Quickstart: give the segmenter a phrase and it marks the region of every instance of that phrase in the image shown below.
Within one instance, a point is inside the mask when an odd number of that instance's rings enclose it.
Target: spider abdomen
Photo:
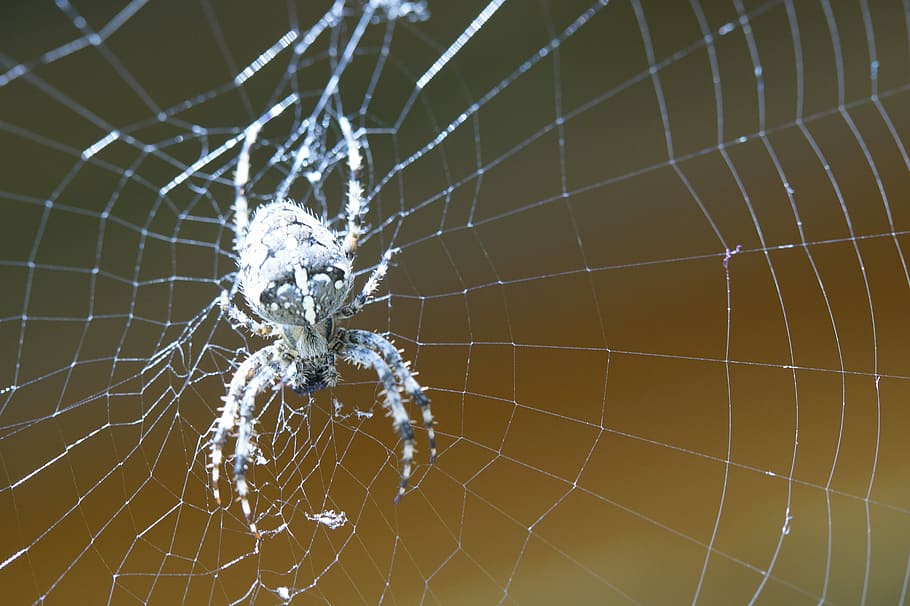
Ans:
[[[351,263],[334,234],[317,218],[301,206],[290,202],[273,202],[260,208],[252,220],[239,252],[240,280],[242,290],[251,308],[260,316],[275,323],[287,325],[314,325],[331,316],[344,302],[350,290],[352,282]]]

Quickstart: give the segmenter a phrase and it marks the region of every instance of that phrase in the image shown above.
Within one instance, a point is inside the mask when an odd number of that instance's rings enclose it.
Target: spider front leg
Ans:
[[[410,421],[404,406],[392,371],[380,355],[366,347],[344,340],[341,348],[340,355],[350,362],[361,367],[370,366],[375,370],[382,387],[386,400],[385,404],[389,409],[393,419],[393,423],[403,442],[402,455],[402,469],[399,489],[393,501],[397,504],[406,491],[412,467],[414,448],[414,436]]]
[[[250,506],[248,500],[248,486],[246,480],[246,475],[253,436],[253,420],[255,397],[266,389],[287,366],[276,345],[271,345],[263,348],[252,355],[240,365],[231,381],[222,414],[216,426],[212,444],[212,472],[213,490],[217,504],[221,504],[219,487],[220,471],[223,459],[223,449],[230,431],[237,425],[238,432],[235,450],[234,477],[238,495],[245,515],[253,533],[259,536],[256,526],[252,519]]]
[[[344,332],[343,338],[348,342],[377,351],[396,375],[398,381],[411,398],[420,407],[430,451],[430,464],[435,463],[437,452],[433,418],[428,398],[410,370],[409,364],[403,360],[399,352],[391,342],[378,334],[363,330],[351,329]]]

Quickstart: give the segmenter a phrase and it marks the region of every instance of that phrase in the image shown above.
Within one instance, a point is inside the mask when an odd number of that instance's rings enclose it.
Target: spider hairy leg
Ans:
[[[297,100],[297,94],[292,94],[271,108],[244,129],[244,141],[239,156],[234,178],[235,199],[233,203],[235,240],[234,244],[235,250],[239,250],[247,233],[249,222],[249,207],[247,197],[247,189],[250,173],[250,150],[255,143],[262,128],[271,120],[279,115]]]
[[[349,342],[347,346],[343,351],[343,356],[352,363],[359,366],[371,366],[376,372],[382,387],[385,398],[385,404],[391,414],[394,425],[402,440],[402,468],[399,488],[394,498],[394,503],[398,503],[406,491],[412,468],[414,449],[414,436],[410,421],[404,406],[392,371],[380,355],[364,346]]]
[[[425,394],[409,368],[409,364],[403,360],[398,349],[389,341],[380,335],[368,331],[352,329],[345,332],[345,337],[353,343],[375,350],[382,356],[387,364],[394,372],[399,382],[410,397],[420,408],[430,450],[430,464],[435,463],[437,452],[433,417],[431,412],[429,399]]]
[[[369,301],[387,272],[389,267],[392,255],[399,253],[398,247],[387,250],[360,292],[351,303],[341,308],[336,315],[342,318],[349,318],[357,314]]]
[[[212,479],[214,495],[217,503],[221,505],[221,501],[219,485],[221,466],[223,461],[223,448],[227,441],[230,431],[236,426],[239,415],[240,400],[249,380],[258,370],[261,363],[260,358],[266,354],[251,356],[244,361],[237,370],[230,384],[222,409],[222,414],[216,425],[212,442]]]
[[[338,121],[347,149],[349,173],[348,191],[346,208],[347,224],[346,232],[342,247],[349,258],[353,258],[357,249],[362,227],[362,216],[365,211],[363,207],[363,187],[361,181],[363,170],[361,148],[353,133],[349,120],[345,116],[341,116]]]
[[[239,308],[230,302],[230,296],[227,290],[222,290],[220,301],[220,305],[223,313],[227,316],[235,328],[244,328],[251,333],[264,337],[274,334],[275,330],[271,325],[259,322],[248,316]]]
[[[246,476],[253,437],[253,419],[255,398],[274,382],[277,376],[286,372],[289,364],[281,355],[277,345],[270,345],[256,352],[241,364],[231,382],[221,416],[216,427],[212,445],[212,472],[213,490],[216,501],[220,506],[221,502],[219,487],[220,472],[223,461],[223,449],[230,431],[236,426],[238,431],[235,449],[234,478],[239,498],[248,523],[254,535],[259,536],[248,500],[248,486]]]
[[[250,151],[257,138],[262,126],[258,120],[245,129],[244,142],[239,155],[234,181],[235,196],[234,211],[235,248],[239,248],[247,233],[249,221],[249,208],[246,192],[250,171]]]

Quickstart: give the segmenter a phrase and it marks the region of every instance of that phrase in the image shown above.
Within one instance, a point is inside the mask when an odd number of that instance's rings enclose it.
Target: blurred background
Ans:
[[[56,0],[0,5],[0,281],[0,514],[0,582],[7,603],[470,604],[896,604],[906,602],[910,577],[910,326],[909,242],[910,6],[897,0],[730,1],[297,2]],[[231,485],[230,458],[222,477],[223,508],[214,502],[208,465],[212,424],[236,365],[266,342],[231,329],[216,301],[233,283],[233,176],[244,128],[283,99],[287,109],[266,125],[252,155],[251,202],[287,194],[339,229],[347,173],[338,116],[347,115],[364,149],[369,231],[358,254],[359,285],[389,246],[401,248],[376,300],[349,324],[387,334],[404,350],[431,398],[441,456],[432,467],[421,427],[412,490],[395,506],[400,444],[380,401],[374,373],[340,365],[343,383],[308,399],[278,388],[259,396],[252,506],[262,539],[251,536]]]

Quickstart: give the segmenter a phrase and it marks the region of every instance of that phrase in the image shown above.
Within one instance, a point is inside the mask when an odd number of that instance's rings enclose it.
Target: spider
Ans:
[[[394,425],[403,443],[400,483],[394,498],[396,505],[407,489],[414,455],[414,434],[402,398],[402,390],[420,407],[428,437],[431,464],[435,462],[436,448],[430,402],[392,342],[377,333],[340,327],[337,322],[354,316],[367,304],[387,271],[394,249],[387,250],[359,293],[347,303],[353,287],[353,263],[362,226],[362,154],[347,119],[341,116],[339,123],[346,147],[349,173],[345,231],[337,236],[311,212],[291,201],[274,200],[258,208],[250,222],[246,196],[250,151],[263,125],[277,113],[273,111],[247,127],[234,181],[235,247],[239,265],[237,283],[251,312],[260,319],[251,318],[231,302],[230,293],[222,291],[221,308],[232,323],[256,335],[274,340],[251,355],[238,367],[230,382],[220,418],[215,423],[211,457],[215,501],[220,505],[219,481],[224,447],[232,430],[237,427],[233,475],[239,500],[253,535],[259,536],[248,499],[249,488],[246,477],[252,449],[255,398],[270,386],[287,386],[304,396],[338,384],[337,358],[361,367],[372,367],[376,372]]]

